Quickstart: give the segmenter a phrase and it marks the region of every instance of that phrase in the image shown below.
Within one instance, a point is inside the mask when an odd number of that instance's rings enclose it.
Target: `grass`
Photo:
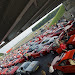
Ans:
[[[53,19],[54,20],[50,23],[49,27],[54,24],[58,22],[59,19],[60,21],[60,19],[63,15],[65,11],[65,9],[63,5],[61,5],[60,8],[57,13]]]

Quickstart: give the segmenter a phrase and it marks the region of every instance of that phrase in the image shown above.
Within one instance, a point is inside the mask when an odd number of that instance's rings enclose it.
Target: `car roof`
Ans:
[[[27,67],[25,71],[31,71],[35,68],[33,67],[39,63],[39,61],[32,61],[30,65]]]
[[[24,62],[19,68],[31,63],[30,61],[26,61],[28,62]]]

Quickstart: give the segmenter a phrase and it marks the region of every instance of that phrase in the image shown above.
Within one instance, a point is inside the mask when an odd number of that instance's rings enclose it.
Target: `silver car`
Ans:
[[[17,75],[25,74],[30,75],[31,72],[35,72],[39,67],[39,61],[31,61],[33,62],[28,61],[26,62],[24,62],[17,70],[17,72],[16,70]]]
[[[40,44],[45,45],[49,45],[54,42],[54,38],[58,38],[58,36],[52,36],[54,37],[47,38],[43,40]]]

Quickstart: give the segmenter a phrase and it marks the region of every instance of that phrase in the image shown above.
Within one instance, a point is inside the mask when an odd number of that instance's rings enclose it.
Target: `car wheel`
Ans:
[[[42,52],[41,54],[40,52],[40,56],[43,56]]]
[[[63,72],[59,70],[57,70],[56,73],[58,75],[63,75]]]
[[[45,53],[47,54],[47,50]]]
[[[52,50],[49,52],[52,54],[54,54],[54,51]]]
[[[29,75],[31,74],[27,71],[26,74]]]
[[[64,75],[64,73],[63,72],[59,70],[55,70],[52,74],[53,75]]]
[[[75,47],[71,44],[68,44],[68,49],[70,50],[74,48]]]
[[[16,73],[16,75],[23,75],[20,73]]]
[[[34,60],[34,56],[33,58],[32,55],[30,60]]]

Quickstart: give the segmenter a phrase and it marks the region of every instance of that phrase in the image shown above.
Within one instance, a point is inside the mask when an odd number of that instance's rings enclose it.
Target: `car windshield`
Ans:
[[[39,49],[38,47],[37,52],[39,52],[43,47],[44,46],[39,46]]]
[[[64,57],[66,53],[62,53],[60,57],[60,60]]]
[[[57,33],[61,31],[63,29],[60,29],[55,32],[56,33]]]
[[[65,55],[65,53],[62,53],[61,56],[56,56],[52,62],[51,65],[53,65],[57,63],[57,61],[60,61]]]
[[[43,41],[42,44],[43,44],[49,41],[49,39],[47,39]]]
[[[24,67],[25,70],[29,65],[31,63],[27,63]]]
[[[54,38],[58,38],[58,36],[56,36],[52,37],[49,41],[50,42],[54,42]]]

